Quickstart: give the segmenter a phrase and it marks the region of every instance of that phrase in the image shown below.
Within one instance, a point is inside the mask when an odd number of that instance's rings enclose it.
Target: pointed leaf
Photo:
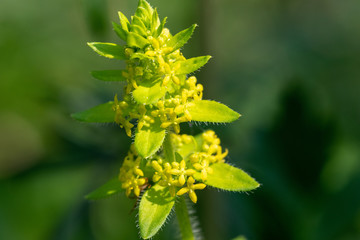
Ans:
[[[127,40],[127,36],[128,32],[124,30],[123,29],[120,25],[114,22],[112,22],[113,28],[115,32],[121,39],[125,41]]]
[[[178,70],[177,69],[176,74],[188,74],[193,72],[197,70],[206,64],[211,57],[212,56],[199,56],[201,57],[197,57],[185,60],[186,61],[180,61],[180,66]]]
[[[164,28],[164,27],[166,23],[167,17],[165,17],[162,21],[158,28],[157,29],[154,37],[158,37],[161,33]]]
[[[137,152],[141,157],[146,158],[150,157],[151,156],[158,151],[158,150],[161,146],[164,140],[166,132],[165,129],[161,128],[160,126],[160,122],[154,122],[156,123],[152,123],[149,127],[144,126],[140,131],[137,130],[135,137],[135,147]]]
[[[141,60],[148,59],[152,60],[150,59],[152,58],[142,53],[136,52],[137,53],[133,53],[130,58],[131,59],[139,59]]]
[[[196,151],[200,151],[198,152],[202,151],[202,147],[204,142],[204,140],[202,136],[202,133],[198,134],[194,137],[194,138],[196,142]]]
[[[137,33],[139,35],[145,37],[147,36],[146,29],[144,29],[141,27],[137,25],[132,25],[131,28],[131,32]]]
[[[188,157],[188,156],[196,151],[198,146],[197,142],[193,136],[189,136],[190,140],[191,139],[190,143],[184,143],[180,146],[178,147],[176,151],[184,158]]]
[[[143,31],[146,31],[147,28],[146,27],[142,20],[137,16],[133,16],[132,21],[131,27],[133,27],[135,25],[143,29]]]
[[[136,16],[140,18],[142,20],[145,25],[145,26],[149,27],[151,24],[151,20],[152,12],[150,13],[143,7],[139,6],[136,11],[134,16]]]
[[[91,43],[87,43],[95,52],[102,56],[113,59],[120,59],[124,60],[126,57],[125,58],[124,48],[121,46],[113,43],[93,42],[89,42]]]
[[[170,193],[168,188],[163,187],[156,184],[144,193],[140,203],[139,210],[139,223],[141,238],[148,239],[154,236],[165,222],[173,207],[175,202],[175,197],[171,197]]]
[[[151,19],[153,11],[153,9],[148,2],[144,0],[140,0],[138,6],[138,7],[134,15],[144,19],[146,21],[152,20]],[[150,22],[149,23],[150,25]]]
[[[145,0],[140,0],[139,3],[139,5],[137,6],[142,7],[147,10],[145,11],[151,14],[152,14],[153,10],[153,9],[149,3]]]
[[[130,25],[129,21],[125,15],[119,11],[118,14],[121,26],[124,31],[128,32],[129,30],[129,25]]]
[[[175,158],[177,162],[181,162],[183,159],[183,157],[177,152],[175,152]]]
[[[225,190],[232,191],[246,191],[253,190],[261,185],[257,182],[246,173],[242,170],[229,165],[225,163],[217,163],[210,166],[213,170],[213,173],[207,175],[207,179],[205,182],[207,185]],[[201,181],[201,174],[197,172],[194,176],[197,180]]]
[[[125,81],[126,79],[122,74],[122,70],[104,70],[100,71],[92,71],[91,74],[93,77],[99,80],[106,81]]]
[[[103,185],[92,192],[85,197],[90,200],[95,200],[107,198],[111,196],[121,192],[125,190],[122,188],[122,184],[117,177],[115,177]]]
[[[115,113],[112,108],[113,104],[112,100],[109,102],[105,103],[89,109],[84,111],[72,114],[71,113],[71,117],[79,121],[86,122],[103,123],[107,123],[114,122]]]
[[[157,102],[160,98],[164,96],[166,92],[165,88],[161,86],[162,83],[163,82],[159,81],[154,84],[155,83],[143,83],[136,88],[133,92],[133,97],[138,103],[151,104]]]
[[[169,40],[166,44],[168,47],[172,47],[174,51],[180,48],[189,40],[193,33],[193,32],[197,25],[195,24],[192,25],[192,26],[178,33]]]
[[[156,30],[160,25],[161,24],[160,21],[157,11],[157,9],[154,9],[152,16],[151,32],[152,33],[154,33]]]
[[[149,44],[149,41],[143,37],[138,34],[133,32],[129,32],[128,36],[127,37],[127,42],[128,46],[135,47],[142,49],[147,45]]]
[[[195,101],[189,104],[187,108],[191,116],[193,121],[212,122],[231,122],[237,120],[241,115],[231,109],[225,105],[217,102],[215,101],[205,100],[201,100],[199,101]]]

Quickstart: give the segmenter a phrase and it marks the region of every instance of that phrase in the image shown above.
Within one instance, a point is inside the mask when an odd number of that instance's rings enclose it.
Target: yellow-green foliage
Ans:
[[[187,193],[193,203],[197,202],[196,190],[202,190],[208,185],[230,191],[245,191],[254,189],[260,185],[244,172],[225,163],[228,152],[221,147],[220,140],[211,129],[197,136],[180,134],[180,124],[189,121],[212,122],[232,122],[241,116],[226,106],[215,101],[203,100],[203,86],[197,82],[196,77],[188,75],[206,64],[211,57],[203,56],[186,59],[179,49],[190,39],[196,24],[174,35],[165,26],[166,18],[161,21],[156,10],[151,7],[145,0],[140,0],[134,16],[129,20],[119,11],[120,24],[112,23],[116,34],[125,41],[124,45],[109,43],[93,42],[88,44],[96,53],[107,58],[125,60],[127,69],[98,71],[92,72],[92,76],[103,81],[126,81],[121,100],[115,95],[114,100],[73,115],[75,119],[87,122],[114,122],[124,129],[127,135],[135,139],[120,169],[119,176],[87,196],[91,200],[115,194],[124,190],[127,197],[139,197],[144,190],[139,209],[139,222],[141,237],[150,238],[158,231],[165,221],[175,202],[176,197]]]

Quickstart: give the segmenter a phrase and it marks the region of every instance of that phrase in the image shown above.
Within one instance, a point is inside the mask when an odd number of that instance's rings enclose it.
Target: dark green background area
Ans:
[[[204,98],[218,100],[244,115],[237,121],[227,125],[185,124],[181,128],[188,133],[197,133],[208,128],[214,129],[222,141],[222,145],[229,150],[228,162],[248,172],[262,184],[260,188],[250,193],[231,193],[209,188],[199,193],[195,208],[205,240],[229,240],[241,234],[252,240],[352,240],[360,239],[360,7],[360,2],[356,0],[170,0],[152,0],[151,4],[157,7],[161,18],[168,16],[168,28],[175,33],[195,23],[200,24],[193,37],[183,50],[185,56],[213,55],[211,61],[195,75],[205,87]],[[93,41],[121,42],[111,30],[111,21],[117,21],[118,9],[129,16],[134,12],[137,4],[136,0],[1,0],[0,5],[0,239],[11,240],[101,240],[138,239],[139,235],[136,226],[136,212],[131,212],[135,202],[121,195],[103,201],[91,202],[84,200],[85,195],[117,174],[131,141],[118,126],[103,124],[83,124],[70,119],[69,115],[112,99],[115,93],[121,94],[123,85],[116,83],[104,83],[91,78],[90,70],[119,69],[125,67],[123,62],[103,58],[92,52],[85,43]],[[174,239],[177,232],[175,217],[173,216],[155,239]]]

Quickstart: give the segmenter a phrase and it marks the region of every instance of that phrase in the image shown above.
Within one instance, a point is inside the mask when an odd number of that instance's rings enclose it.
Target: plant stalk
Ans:
[[[191,224],[189,213],[184,197],[185,196],[181,196],[178,200],[175,205],[175,210],[178,221],[181,234],[182,240],[195,240],[195,238]]]

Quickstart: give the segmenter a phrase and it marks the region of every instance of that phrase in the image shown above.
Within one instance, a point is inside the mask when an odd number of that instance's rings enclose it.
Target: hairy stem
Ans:
[[[175,210],[178,221],[181,234],[182,238],[182,240],[195,240],[195,238],[191,224],[190,218],[187,206],[185,200],[183,196],[181,196],[178,200],[175,205]]]

